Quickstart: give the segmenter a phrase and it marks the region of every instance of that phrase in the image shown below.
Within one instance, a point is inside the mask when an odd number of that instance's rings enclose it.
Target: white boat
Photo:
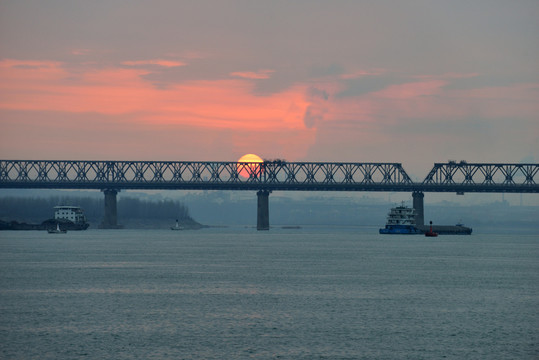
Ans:
[[[65,233],[68,231],[66,230],[61,230],[59,226],[59,223],[57,223],[57,225],[56,229],[47,229],[48,233],[55,234]]]
[[[387,217],[386,227],[378,230],[380,234],[422,234],[422,232],[416,227],[415,220],[416,213],[414,209],[405,206],[404,201],[401,206],[393,207]]]
[[[179,223],[177,219],[176,222],[175,226],[171,227],[171,230],[182,230],[184,229],[181,225],[180,227]]]
[[[67,206],[63,205],[61,206],[55,206],[54,209],[55,209],[54,220],[58,221],[63,222],[63,228],[71,230],[85,230],[90,226],[87,222],[82,209],[78,206]]]

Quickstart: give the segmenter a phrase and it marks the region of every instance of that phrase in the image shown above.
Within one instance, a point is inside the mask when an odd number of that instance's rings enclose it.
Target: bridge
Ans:
[[[105,196],[105,217],[102,226],[106,228],[116,228],[116,197],[119,190],[244,190],[257,191],[258,201],[257,229],[262,230],[269,229],[269,194],[273,191],[371,191],[412,192],[414,207],[418,213],[417,224],[423,224],[423,192],[453,192],[460,194],[475,192],[516,193],[539,193],[539,164],[518,164],[450,162],[435,164],[422,182],[413,182],[400,163],[297,162],[289,162],[281,160],[258,162],[148,161],[87,161],[65,160],[0,160],[0,188],[85,189],[97,189],[103,191]]]

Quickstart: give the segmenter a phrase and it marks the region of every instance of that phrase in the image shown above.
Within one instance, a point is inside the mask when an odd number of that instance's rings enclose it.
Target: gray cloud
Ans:
[[[344,90],[336,94],[336,97],[342,97],[359,96],[364,94],[381,90],[391,85],[406,83],[412,81],[409,79],[404,79],[397,76],[383,75],[367,75],[352,79],[347,79],[343,81],[345,88]]]
[[[308,128],[313,128],[316,124],[316,123],[321,121],[323,120],[323,116],[321,112],[314,107],[311,106],[307,108],[303,118],[304,125]]]

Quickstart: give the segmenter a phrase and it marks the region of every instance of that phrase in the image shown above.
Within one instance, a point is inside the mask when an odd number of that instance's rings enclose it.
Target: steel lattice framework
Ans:
[[[539,164],[483,164],[453,163],[436,164],[422,183],[413,182],[400,163],[355,163],[266,161],[262,163],[232,162],[106,161],[32,160],[0,160],[0,188],[47,188],[70,189],[188,189],[225,190],[254,190],[337,191],[419,191],[442,192],[509,192],[532,193],[539,192],[538,180]]]
[[[538,181],[534,180],[539,178],[539,164],[499,164],[469,163],[462,161],[463,162],[436,163],[424,180],[422,184],[422,191],[440,191],[438,188],[447,189],[442,191],[455,191],[459,193],[470,192],[509,192],[532,193],[539,192],[539,188]]]

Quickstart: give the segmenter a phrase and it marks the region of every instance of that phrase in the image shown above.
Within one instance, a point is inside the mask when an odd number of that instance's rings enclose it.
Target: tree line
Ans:
[[[99,198],[85,197],[54,196],[46,198],[34,198],[6,197],[0,198],[0,219],[6,221],[35,222],[40,222],[54,217],[54,207],[59,205],[80,206],[83,210],[86,217],[89,222],[100,222],[104,216],[104,200]],[[187,206],[176,200],[163,200],[155,201],[126,197],[120,197],[117,204],[118,216],[123,219],[169,219],[192,220]]]

